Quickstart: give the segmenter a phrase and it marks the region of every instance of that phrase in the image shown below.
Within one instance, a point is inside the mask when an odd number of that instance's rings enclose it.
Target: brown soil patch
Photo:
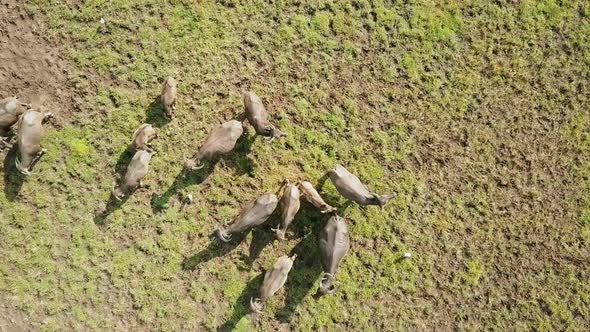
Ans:
[[[71,109],[72,99],[72,94],[68,89],[68,77],[65,62],[59,53],[59,47],[52,45],[48,39],[47,30],[43,24],[33,20],[32,16],[26,12],[24,4],[17,1],[4,1],[0,8],[0,61],[0,97],[17,96],[24,102],[31,103],[35,106],[43,106],[60,117]]]

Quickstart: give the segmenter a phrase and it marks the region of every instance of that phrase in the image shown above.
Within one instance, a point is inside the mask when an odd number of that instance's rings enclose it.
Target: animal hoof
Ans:
[[[224,242],[229,242],[231,239],[231,234],[228,233],[223,227],[219,226],[218,225],[217,231],[217,235],[220,240]]]
[[[260,314],[262,314],[262,301],[258,298],[255,299],[251,298],[250,301],[250,307],[251,311]]]
[[[284,230],[283,232],[280,228],[271,228],[271,231],[275,232],[277,239],[282,240],[280,241],[285,241],[286,239],[285,234]]]

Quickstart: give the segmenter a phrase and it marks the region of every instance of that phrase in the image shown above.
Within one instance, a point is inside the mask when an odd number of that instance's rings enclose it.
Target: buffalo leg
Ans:
[[[28,168],[29,171],[32,171],[33,168],[36,164],[47,151],[46,149],[43,149],[37,153],[34,158],[30,164]]]

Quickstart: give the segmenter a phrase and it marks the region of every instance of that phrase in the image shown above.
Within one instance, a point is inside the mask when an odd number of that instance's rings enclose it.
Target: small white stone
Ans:
[[[186,200],[189,204],[193,202],[193,198],[192,194],[189,193],[186,198]]]
[[[101,17],[99,22],[100,22],[101,25],[104,25],[105,23],[105,22],[104,18]]]
[[[410,258],[412,256],[410,252],[405,252],[407,253],[404,253],[403,257],[406,258]]]

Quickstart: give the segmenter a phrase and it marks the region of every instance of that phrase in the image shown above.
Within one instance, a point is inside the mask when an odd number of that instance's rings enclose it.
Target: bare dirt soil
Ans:
[[[47,37],[46,27],[42,22],[36,21],[26,12],[23,5],[16,1],[3,1],[0,10],[0,69],[0,96],[18,96],[22,101],[36,105],[43,105],[56,115],[66,113],[72,109],[72,94],[68,89],[68,77],[64,59],[60,56],[59,46],[51,44]]]

